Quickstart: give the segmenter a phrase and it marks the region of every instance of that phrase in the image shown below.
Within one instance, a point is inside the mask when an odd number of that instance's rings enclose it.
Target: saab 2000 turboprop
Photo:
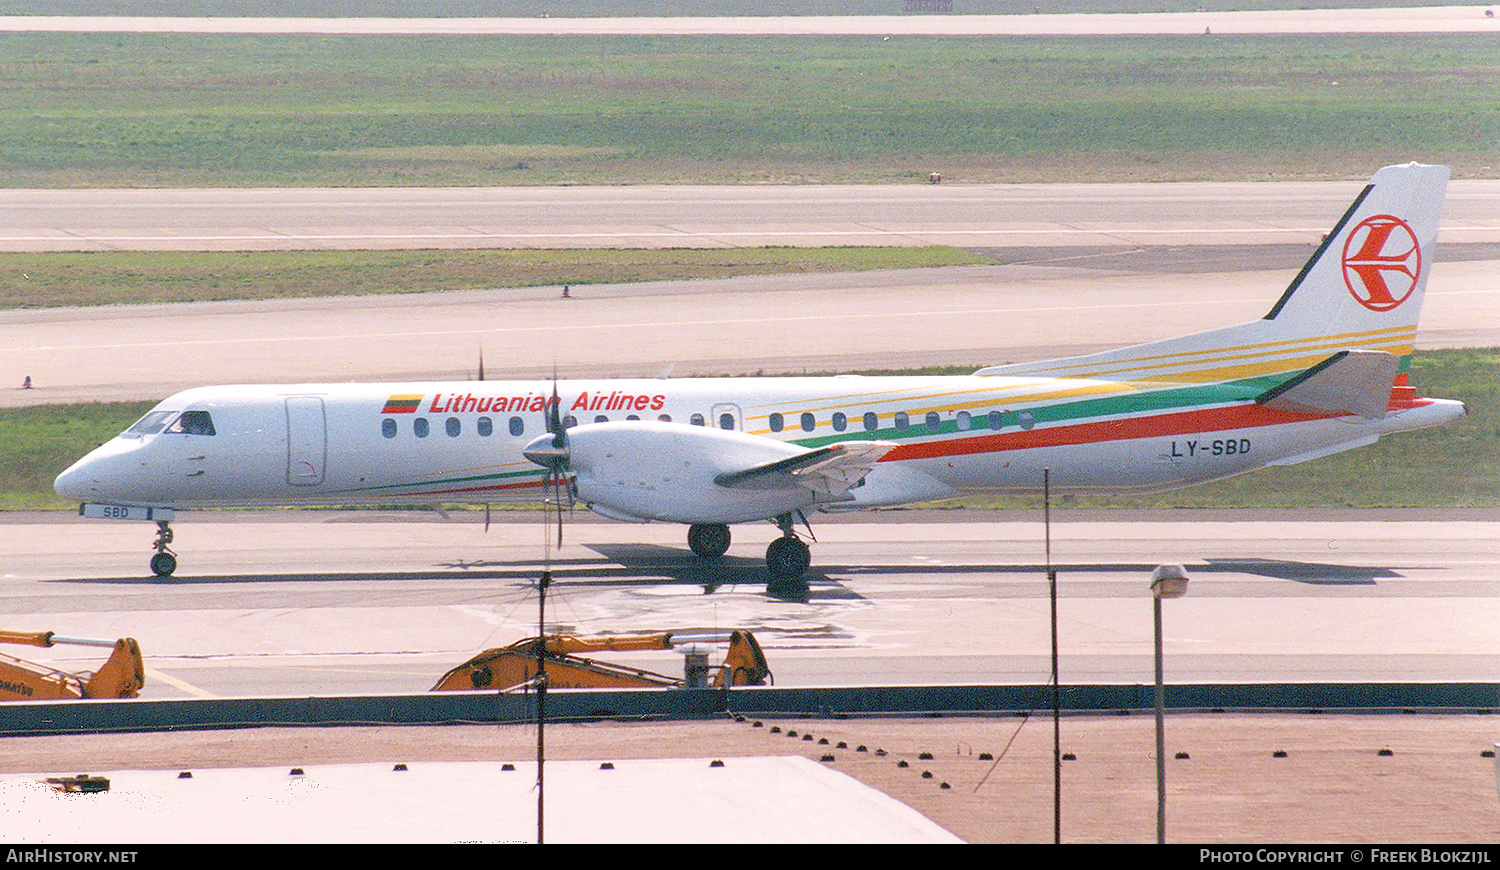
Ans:
[[[1406,379],[1448,177],[1448,168],[1411,164],[1380,169],[1263,320],[1069,359],[993,367],[960,377],[802,377],[201,387],[176,394],[57,477],[56,492],[80,500],[85,516],[155,520],[159,525],[152,571],[167,576],[176,568],[169,524],[173,509],[263,505],[426,504],[540,500],[550,488],[613,520],[687,523],[689,548],[705,560],[721,556],[730,545],[730,524],[771,520],[784,532],[766,551],[771,587],[800,588],[811,555],[795,529],[809,510],[846,510],[929,502],[972,493],[1039,492],[1045,468],[1059,493],[1148,491],[1186,486],[1271,465],[1289,465],[1372,443],[1384,435],[1446,423],[1466,413],[1458,401],[1418,398]]]

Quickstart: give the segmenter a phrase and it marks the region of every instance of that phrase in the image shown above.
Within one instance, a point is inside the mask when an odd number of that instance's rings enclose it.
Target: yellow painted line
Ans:
[[[214,694],[181,680],[154,669],[149,668],[145,671],[150,681],[160,682],[199,698],[216,698]]]

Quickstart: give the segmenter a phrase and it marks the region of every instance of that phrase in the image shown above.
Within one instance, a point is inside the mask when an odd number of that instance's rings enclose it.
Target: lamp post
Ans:
[[[1189,577],[1182,565],[1160,565],[1153,571],[1151,585],[1154,613],[1155,701],[1157,788],[1158,805],[1157,812],[1157,842],[1163,845],[1166,841],[1166,825],[1165,820],[1166,802],[1164,731],[1163,647],[1162,636],[1162,600],[1181,597],[1186,594]]]

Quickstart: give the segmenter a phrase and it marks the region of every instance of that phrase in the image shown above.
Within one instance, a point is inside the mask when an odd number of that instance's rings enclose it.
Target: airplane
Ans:
[[[1418,397],[1407,376],[1449,174],[1448,167],[1412,164],[1379,169],[1264,318],[1249,323],[1071,358],[988,367],[962,377],[786,377],[207,386],[174,394],[58,476],[56,493],[79,501],[83,516],[154,521],[158,528],[150,570],[164,578],[177,569],[170,524],[177,509],[251,506],[447,504],[560,499],[618,521],[686,523],[689,549],[702,560],[718,559],[731,545],[730,525],[770,520],[782,530],[766,551],[769,592],[804,593],[811,554],[797,523],[811,532],[807,513],[910,505],[978,493],[1040,493],[1045,475],[1057,493],[1156,491],[1187,486],[1268,466],[1296,464],[1373,443],[1382,436],[1447,423],[1467,413],[1460,401]]]

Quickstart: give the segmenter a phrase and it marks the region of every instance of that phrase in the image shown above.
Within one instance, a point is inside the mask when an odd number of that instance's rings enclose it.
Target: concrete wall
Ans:
[[[525,721],[536,717],[535,695],[468,692],[443,692],[407,695],[183,700],[101,700],[58,702],[13,702],[0,705],[0,735],[142,731],[294,725],[400,724],[445,724]],[[774,688],[607,690],[555,690],[547,694],[548,720],[634,719],[681,720],[737,714],[767,718],[989,713],[1051,710],[1051,690],[1046,685],[778,689]],[[1294,683],[1174,685],[1165,687],[1166,707],[1177,710],[1324,710],[1386,712],[1405,710],[1469,712],[1500,710],[1500,683]],[[1077,685],[1061,687],[1060,706],[1069,713],[1152,710],[1153,685]]]

